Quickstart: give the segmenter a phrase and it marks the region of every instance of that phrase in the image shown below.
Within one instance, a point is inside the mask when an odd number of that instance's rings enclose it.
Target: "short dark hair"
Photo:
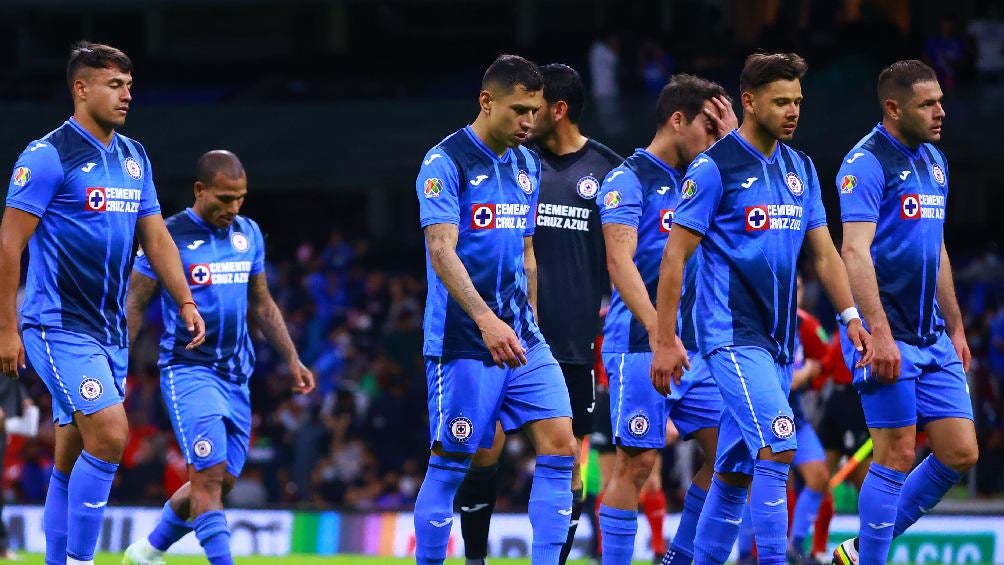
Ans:
[[[570,123],[577,123],[582,113],[584,106],[584,87],[580,74],[570,66],[558,63],[552,63],[539,68],[543,78],[543,97],[550,105],[560,101],[565,101],[568,107],[567,113]]]
[[[202,155],[197,162],[196,167],[196,179],[207,186],[212,185],[217,174],[222,174],[228,178],[233,179],[239,179],[245,172],[242,164],[238,157],[233,153],[227,150],[212,150]]]
[[[879,103],[883,104],[886,99],[902,100],[910,95],[915,84],[922,82],[937,81],[937,74],[930,66],[919,60],[912,59],[898,61],[883,69],[879,74],[877,90]]]
[[[543,79],[539,67],[534,63],[520,56],[511,54],[503,54],[498,56],[485,72],[482,83],[482,89],[487,90],[493,87],[503,87],[508,94],[517,85],[521,85],[529,91],[540,91],[543,87]]]
[[[71,46],[66,72],[67,85],[71,88],[78,73],[83,67],[96,69],[109,68],[115,68],[126,73],[131,73],[133,68],[131,60],[124,52],[112,46],[84,41],[79,41]]]
[[[778,80],[791,80],[803,78],[808,68],[804,58],[794,53],[753,53],[746,58],[740,77],[740,92],[750,92]]]
[[[656,106],[656,119],[658,127],[662,125],[676,112],[680,111],[688,121],[692,121],[696,116],[702,112],[706,101],[717,96],[723,96],[728,97],[724,88],[719,84],[691,74],[673,74],[660,92]]]

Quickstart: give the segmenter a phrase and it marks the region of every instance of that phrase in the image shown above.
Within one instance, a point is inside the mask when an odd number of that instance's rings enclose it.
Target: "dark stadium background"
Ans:
[[[322,391],[302,401],[291,399],[275,356],[262,345],[253,388],[255,427],[251,462],[233,504],[311,508],[409,508],[424,470],[426,433],[420,326],[425,274],[413,179],[425,149],[474,118],[481,72],[499,52],[516,52],[542,63],[566,62],[588,75],[587,52],[595,39],[619,38],[620,124],[606,123],[588,106],[582,129],[624,154],[648,141],[654,129],[653,99],[639,73],[638,49],[661,46],[674,72],[694,72],[719,81],[734,94],[742,59],[754,49],[796,50],[810,63],[801,122],[793,144],[816,159],[834,237],[840,239],[834,176],[842,155],[880,119],[873,86],[879,69],[898,58],[930,58],[937,34],[951,22],[967,53],[946,70],[946,127],[941,147],[949,157],[952,189],[945,230],[976,361],[971,381],[982,451],[982,462],[959,489],[959,498],[999,497],[1004,489],[1004,370],[993,371],[989,358],[991,319],[1004,317],[1004,267],[999,246],[1004,242],[1004,147],[1001,142],[1004,78],[977,74],[974,42],[966,38],[966,23],[983,15],[990,2],[807,0],[518,1],[212,0],[0,0],[0,156],[11,164],[27,142],[54,128],[72,112],[63,74],[68,45],[81,37],[123,48],[135,60],[134,97],[125,133],[143,142],[151,156],[165,216],[189,204],[195,159],[206,150],[223,147],[237,152],[248,170],[251,193],[243,212],[259,221],[268,238],[270,281],[304,359],[318,374]],[[158,504],[184,479],[157,386],[155,331],[147,331],[134,347],[128,407],[134,437],[112,496],[116,502]],[[41,435],[8,451],[4,490],[9,501],[41,502],[51,457],[52,428],[44,423]],[[517,444],[503,466],[502,510],[525,507],[529,477],[525,450]],[[37,376],[23,379],[46,416],[47,397]],[[148,328],[157,328],[159,315],[153,309]],[[832,320],[821,301],[816,312]],[[819,294],[809,275],[810,298]],[[670,491],[679,480],[666,476]]]

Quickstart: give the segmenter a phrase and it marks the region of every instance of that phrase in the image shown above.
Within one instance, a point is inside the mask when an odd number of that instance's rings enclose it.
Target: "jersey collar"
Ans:
[[[83,137],[87,141],[103,152],[107,153],[111,153],[115,151],[117,147],[118,137],[118,133],[113,133],[111,142],[106,146],[84,128],[71,116],[65,123],[68,124]]]
[[[733,136],[736,141],[745,149],[754,156],[766,164],[773,164],[776,160],[778,154],[782,143],[778,140],[775,146],[775,149],[770,156],[763,155],[759,150],[754,147],[738,133],[738,129],[731,131],[728,135]]]
[[[644,156],[654,163],[658,167],[670,174],[675,178],[679,176],[680,172],[670,166],[661,159],[655,155],[643,148],[639,148],[635,150]]]
[[[209,224],[190,207],[187,207],[185,212],[193,223],[215,233],[224,233],[228,232],[230,228],[218,228]],[[230,227],[231,227],[235,224],[232,223]]]
[[[911,159],[915,158],[919,155],[920,147],[919,145],[916,149],[912,149],[901,142],[886,129],[882,123],[878,123],[875,130],[885,137],[895,147]]]
[[[463,130],[467,135],[474,145],[491,158],[492,160],[500,162],[507,163],[511,160],[513,152],[511,148],[507,148],[506,152],[500,157],[485,144],[474,132],[470,125],[467,125]]]

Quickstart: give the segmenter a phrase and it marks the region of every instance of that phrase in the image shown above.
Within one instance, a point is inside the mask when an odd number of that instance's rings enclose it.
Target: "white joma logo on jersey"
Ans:
[[[624,171],[618,170],[619,171],[615,171],[608,176],[606,180],[607,182],[611,181],[618,176],[622,174],[623,174]]]
[[[427,166],[432,164],[432,162],[436,159],[441,157],[441,155],[437,153],[430,155],[427,159],[423,161],[423,164]]]
[[[460,508],[462,512],[469,513],[473,513],[488,507],[489,505],[485,503],[479,503],[472,506],[461,506]]]
[[[33,152],[40,148],[47,147],[47,144],[40,142],[36,142],[33,146],[29,148],[29,151]]]
[[[746,181],[747,182],[741,183],[742,188],[747,189],[751,187],[758,179],[757,177],[748,177]]]
[[[667,193],[668,191],[672,190],[672,188],[668,186],[661,186],[657,191],[658,195],[663,195]]]
[[[695,169],[704,163],[710,161],[706,158],[702,157],[692,164],[690,168]]]
[[[437,528],[441,528],[446,526],[452,523],[454,518],[452,517],[448,517],[441,521],[429,520],[431,525]]]
[[[899,178],[904,181],[906,181],[911,172],[910,170],[905,170],[900,173]]]
[[[469,181],[472,186],[479,186],[482,182],[488,178],[488,176],[486,175],[479,175],[475,178]]]
[[[89,173],[96,165],[96,163],[91,162],[87,162],[81,169],[82,172]]]
[[[205,243],[205,241],[200,239],[201,240],[196,240],[194,241],[190,244],[186,246],[189,250],[194,250],[198,249],[201,245]]]
[[[860,152],[855,152],[851,157],[850,159],[846,160],[846,163],[851,164],[855,161],[860,157],[864,155],[864,153]]]

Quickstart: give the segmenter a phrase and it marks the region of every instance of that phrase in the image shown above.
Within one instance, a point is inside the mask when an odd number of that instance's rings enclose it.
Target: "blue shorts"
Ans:
[[[199,471],[224,462],[228,473],[235,477],[239,476],[246,461],[250,438],[251,422],[250,392],[247,383],[240,385],[225,380],[210,368],[199,366],[177,366],[164,367],[161,371],[161,390],[178,443],[185,457],[186,462]]]
[[[527,365],[513,369],[501,368],[489,362],[471,359],[444,359],[436,357],[426,357],[428,400],[431,446],[439,441],[446,452],[473,454],[479,447],[488,448],[493,444],[496,421],[500,420],[506,432],[514,431],[533,421],[563,417],[571,418],[571,407],[564,377],[547,344],[542,342],[526,351]]]
[[[962,418],[973,420],[973,410],[966,376],[961,362],[949,337],[942,332],[933,344],[926,346],[917,346],[897,341],[902,360],[900,378],[893,384],[882,384],[877,381],[871,367],[853,368],[860,356],[847,337],[845,330],[842,326],[840,331],[843,356],[848,367],[852,368],[854,385],[860,396],[865,419],[869,428],[897,428],[918,424],[922,426],[931,421],[946,418]]]
[[[729,346],[713,351],[706,361],[721,393],[724,406],[721,419],[715,469],[719,472],[735,472],[751,475],[760,449],[769,446],[774,453],[797,449],[794,417],[788,398],[792,375],[792,364],[779,365],[765,349],[752,346]]]
[[[53,421],[61,427],[73,422],[73,413],[79,411],[88,416],[110,406],[123,403],[128,365],[128,352],[126,348],[101,343],[89,335],[53,328],[44,328],[32,326],[23,329],[23,342],[28,359],[47,387],[52,397]]]
[[[611,424],[616,445],[628,447],[661,449],[665,446],[667,420],[671,419],[683,438],[687,439],[700,429],[717,427],[722,411],[721,396],[708,371],[704,359],[695,353],[689,353],[692,368],[685,373],[679,386],[671,383],[671,393],[668,397],[660,395],[652,385],[650,371],[653,354],[649,352],[631,353],[608,353],[603,355],[609,380]]]

